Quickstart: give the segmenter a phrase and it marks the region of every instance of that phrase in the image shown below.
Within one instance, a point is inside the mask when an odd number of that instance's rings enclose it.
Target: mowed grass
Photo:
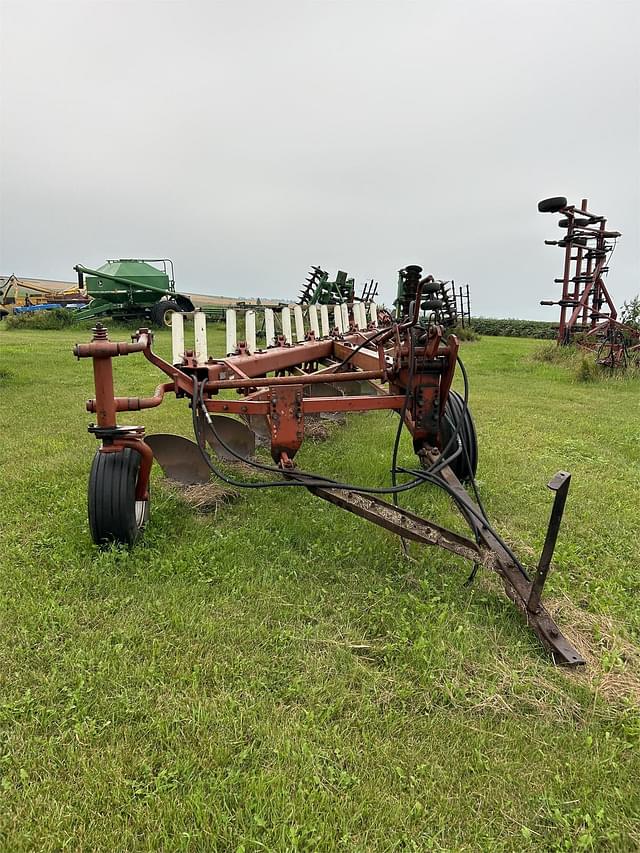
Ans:
[[[83,401],[93,393],[91,364],[74,360],[70,347],[89,333],[0,331],[0,843],[3,851],[153,851],[640,850],[640,650],[639,563],[640,385],[636,380],[579,385],[564,367],[532,361],[533,340],[489,338],[463,347],[480,444],[479,480],[486,506],[498,529],[530,566],[542,547],[551,498],[544,485],[557,469],[570,470],[574,477],[546,598],[562,627],[590,660],[586,672],[556,669],[493,579],[485,574],[465,589],[469,565],[443,552],[411,546],[409,561],[393,536],[298,489],[245,492],[208,512],[194,509],[154,471],[152,519],[142,544],[133,550],[98,551],[90,541],[86,516],[86,482],[95,447]],[[324,443],[306,443],[298,458],[303,467],[369,485],[388,482],[394,416],[354,415]],[[170,399],[157,410],[121,416],[121,421],[191,435],[187,402]],[[118,393],[149,394],[161,375],[139,356],[114,359]],[[401,497],[402,505],[457,525],[446,498],[427,489]],[[168,355],[169,335],[160,333],[156,349]],[[403,442],[402,458],[411,462],[410,442]]]

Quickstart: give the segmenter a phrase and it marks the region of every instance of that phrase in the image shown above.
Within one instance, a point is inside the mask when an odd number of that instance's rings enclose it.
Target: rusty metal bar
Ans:
[[[534,580],[532,584],[526,608],[531,612],[538,612],[541,596],[551,563],[562,519],[571,479],[571,474],[562,471],[557,473],[547,486],[555,492],[555,496],[543,549]]]
[[[376,369],[380,370],[378,351],[362,349],[354,354],[354,349],[346,346],[339,342],[336,342],[334,348],[335,356],[342,361],[349,358],[349,364],[354,366],[362,370],[370,371]],[[390,359],[387,358],[387,365],[391,366]]]
[[[304,398],[302,405],[304,413],[314,413],[344,411],[344,412],[392,409],[398,410],[402,408],[406,398],[402,395],[387,395],[383,396],[361,395],[359,396],[325,397]]]
[[[97,422],[99,427],[110,427],[115,426],[117,409],[114,397],[114,390],[112,364],[111,357],[102,357],[93,359],[94,384],[96,396],[95,401],[95,411],[97,415]]]
[[[379,396],[365,395],[356,396],[308,397],[303,397],[300,406],[302,413],[307,414],[316,414],[326,412],[349,412],[392,409],[397,410],[402,409],[405,397],[400,395],[384,395]],[[204,400],[207,410],[213,413],[221,413],[247,415],[268,414],[271,408],[266,395],[265,399],[251,399],[233,400],[212,398]],[[269,388],[264,391],[265,395],[269,394]]]
[[[162,403],[165,393],[175,390],[175,386],[172,382],[158,385],[153,396],[144,398],[138,397],[114,397],[114,400],[117,412],[142,410],[157,407]],[[86,410],[94,414],[97,410],[97,404],[96,399],[89,399],[86,404]]]
[[[211,380],[207,383],[205,391],[209,392],[217,390],[279,386],[302,385],[331,382],[331,384],[360,380],[379,379],[383,378],[383,372],[378,370],[370,371],[349,371],[326,374],[302,374],[290,376],[260,377],[248,379],[226,380]]]
[[[584,664],[584,660],[577,650],[562,633],[544,606],[540,604],[536,612],[532,613],[528,606],[532,584],[522,572],[504,546],[487,527],[476,521],[472,526],[482,542],[489,548],[496,557],[495,569],[502,579],[507,596],[512,600],[525,616],[529,625],[542,643],[552,654],[557,663],[572,666]],[[450,468],[446,465],[439,473],[454,493],[455,502],[469,521],[469,515],[480,514],[479,507],[471,498]]]
[[[310,487],[309,491],[325,500],[368,520],[404,538],[425,544],[441,547],[464,558],[487,565],[491,565],[493,556],[485,549],[480,549],[475,542],[401,508],[380,499],[354,491],[342,489],[327,489],[320,487]]]
[[[76,344],[73,349],[74,355],[78,358],[84,358],[88,357],[97,358],[111,358],[143,351],[150,346],[149,334],[141,334],[137,342],[112,342],[102,338],[97,338],[87,344]]]

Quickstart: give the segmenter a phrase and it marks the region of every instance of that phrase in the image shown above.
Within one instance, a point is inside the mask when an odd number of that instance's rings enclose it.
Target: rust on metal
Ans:
[[[466,399],[452,389],[459,349],[458,339],[433,321],[425,327],[419,325],[423,287],[433,290],[434,277],[420,278],[421,267],[407,267],[405,300],[388,327],[359,330],[353,312],[349,315],[349,333],[334,328],[328,336],[305,333],[305,340],[291,345],[282,334],[264,349],[250,352],[246,342],[238,342],[236,351],[219,359],[203,356],[201,343],[170,364],[152,350],[153,338],[148,329],[140,329],[130,343],[110,342],[103,327],[96,327],[92,342],[75,346],[76,356],[94,360],[95,398],[87,403],[88,410],[96,413],[98,424],[89,428],[101,442],[100,452],[114,453],[130,447],[141,455],[135,498],[148,500],[149,471],[154,457],[169,476],[188,482],[206,482],[212,470],[224,478],[204,451],[206,441],[225,461],[241,460],[251,464],[256,435],[269,445],[275,465],[266,470],[278,473],[284,485],[296,485],[407,540],[438,547],[499,574],[506,592],[556,662],[573,666],[585,662],[559,630],[541,602],[568,489],[569,474],[555,480],[555,501],[543,554],[533,581],[505,542],[490,525],[480,505],[471,498],[462,482],[474,482],[477,453],[476,435]],[[412,437],[418,468],[406,473],[415,478],[406,488],[425,482],[445,490],[469,526],[471,537],[461,535],[354,486],[300,472],[294,460],[305,438],[305,420],[338,412],[369,412],[395,410]],[[169,394],[189,400],[196,442],[177,436],[145,436],[143,427],[117,425],[117,413],[159,407]],[[168,377],[150,397],[115,397],[111,359],[137,352]],[[585,273],[597,277],[602,270],[585,255]],[[597,239],[610,239],[598,218]],[[261,488],[261,483],[238,483]],[[579,216],[588,215],[584,204]]]
[[[564,250],[563,275],[554,282],[563,285],[560,300],[542,300],[540,304],[547,306],[557,305],[560,309],[557,342],[560,346],[576,342],[583,348],[595,352],[597,364],[613,369],[627,366],[630,352],[637,352],[640,336],[638,330],[619,321],[616,305],[605,282],[615,243],[622,233],[606,228],[606,217],[588,211],[588,199],[582,199],[580,207],[569,204],[564,196],[542,200],[538,206],[539,212],[560,213],[559,227],[564,231],[559,240],[545,240],[545,245],[556,245]]]

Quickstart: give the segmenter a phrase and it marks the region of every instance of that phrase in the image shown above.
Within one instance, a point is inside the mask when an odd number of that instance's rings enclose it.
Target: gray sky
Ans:
[[[559,233],[555,216],[537,214],[538,199],[561,194],[578,203],[583,196],[622,233],[608,280],[617,303],[640,291],[640,169],[639,4],[633,0],[425,2],[107,2],[0,2],[0,273],[72,280],[75,262],[97,266],[109,257],[173,257],[178,288],[228,295],[295,296],[310,264],[380,280],[383,300],[393,301],[397,268],[415,262],[437,276],[471,284],[474,313],[555,320],[557,309],[539,307],[539,299],[558,296],[562,251],[542,244]]]

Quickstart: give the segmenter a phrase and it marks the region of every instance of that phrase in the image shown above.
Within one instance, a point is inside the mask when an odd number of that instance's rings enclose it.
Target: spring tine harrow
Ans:
[[[606,217],[590,212],[588,199],[582,199],[580,207],[568,203],[566,197],[552,197],[538,203],[539,212],[561,214],[558,224],[563,233],[559,240],[545,240],[545,244],[558,246],[564,250],[563,275],[553,281],[563,286],[559,300],[542,300],[540,305],[560,307],[557,343],[562,346],[577,342],[580,346],[597,354],[596,362],[611,369],[627,367],[629,352],[640,340],[640,331],[618,321],[618,312],[605,280],[609,271],[608,264],[620,232],[608,228]]]

